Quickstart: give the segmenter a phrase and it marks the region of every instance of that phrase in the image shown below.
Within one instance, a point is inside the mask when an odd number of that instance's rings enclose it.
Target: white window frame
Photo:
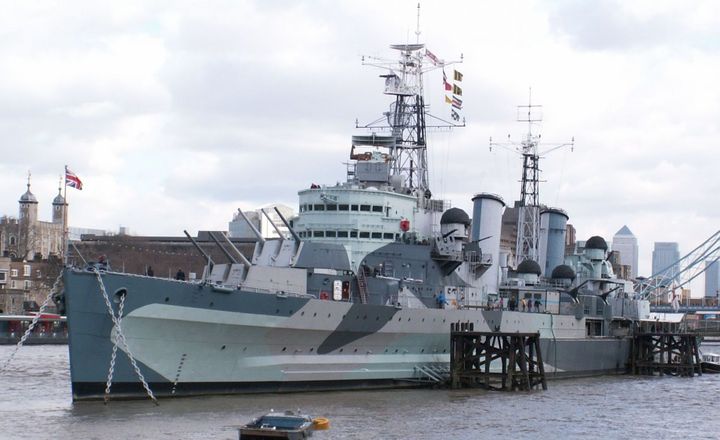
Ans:
[[[32,270],[31,265],[24,265],[23,268],[23,276],[26,277],[30,277],[32,274]]]

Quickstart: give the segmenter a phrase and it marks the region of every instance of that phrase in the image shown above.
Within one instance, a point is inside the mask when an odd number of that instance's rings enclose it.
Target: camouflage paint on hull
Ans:
[[[613,338],[585,338],[585,322],[572,316],[499,311],[428,309],[405,309],[389,306],[357,304],[265,293],[221,290],[205,285],[107,272],[102,276],[113,307],[117,311],[114,293],[127,290],[122,327],[130,348],[154,392],[160,396],[319,389],[344,389],[416,385],[416,367],[449,363],[449,331],[451,322],[472,322],[476,331],[540,332],[546,372],[560,376],[578,376],[624,371],[629,351],[629,340]],[[75,400],[101,398],[104,390],[112,348],[112,323],[94,273],[67,269],[65,274],[72,388]],[[112,397],[142,397],[144,393],[124,353],[120,352],[113,378]]]

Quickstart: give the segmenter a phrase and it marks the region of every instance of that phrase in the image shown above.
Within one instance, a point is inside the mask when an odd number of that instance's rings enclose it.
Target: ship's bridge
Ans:
[[[408,230],[417,231],[414,224],[417,207],[417,200],[415,196],[371,188],[362,188],[351,185],[341,185],[333,187],[324,187],[307,189],[299,192],[299,214],[294,226],[299,236],[306,240],[332,240],[337,239],[355,242],[362,241],[398,241],[402,233],[401,222],[407,220]]]
[[[362,188],[358,185],[350,184],[341,184],[331,187],[314,187],[299,192],[299,213],[293,225],[300,238],[306,241],[323,241],[344,244],[348,250],[353,265],[358,266],[368,253],[388,244],[402,239],[403,232],[409,232],[416,240],[421,241],[430,237],[432,232],[433,213],[418,209],[418,201],[416,195],[399,193],[389,189],[380,189],[373,187]]]

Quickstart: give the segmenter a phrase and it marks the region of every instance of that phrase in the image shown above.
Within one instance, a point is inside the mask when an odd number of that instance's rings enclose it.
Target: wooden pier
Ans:
[[[684,377],[691,377],[702,374],[700,358],[697,341],[697,335],[690,333],[655,331],[657,329],[639,329],[634,336],[632,347],[630,366],[632,374],[639,375],[653,375],[657,373],[661,375],[672,375]]]
[[[480,387],[493,390],[516,391],[530,390],[541,386],[543,390],[547,389],[540,347],[539,333],[473,332],[471,325],[455,324],[451,328],[451,387],[455,389],[466,387]]]

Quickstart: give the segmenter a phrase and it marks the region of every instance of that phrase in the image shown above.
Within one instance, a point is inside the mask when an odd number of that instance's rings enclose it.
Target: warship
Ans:
[[[316,185],[300,190],[298,215],[287,219],[277,212],[290,233],[279,239],[266,239],[248,222],[257,239],[252,256],[243,256],[223,234],[213,236],[229,258],[225,264],[208,259],[204,275],[196,280],[173,280],[116,272],[105,266],[67,267],[64,272],[64,305],[68,321],[71,380],[73,400],[159,396],[402,387],[440,379],[449,368],[450,324],[470,323],[476,331],[539,333],[548,378],[624,373],[631,343],[628,335],[634,322],[649,315],[649,303],[634,296],[631,284],[615,278],[607,258],[607,245],[601,237],[592,237],[578,252],[565,257],[566,212],[537,205],[521,206],[520,220],[531,223],[532,258],[522,258],[523,242],[514,257],[501,249],[500,236],[505,202],[497,195],[479,192],[472,197],[472,215],[433,196],[429,186],[427,154],[428,107],[424,100],[423,74],[445,64],[419,43],[389,46],[399,57],[390,64],[368,59],[365,63],[383,67],[384,93],[391,102],[383,117],[352,138],[345,181],[334,185]],[[525,164],[537,171],[537,162]]]

